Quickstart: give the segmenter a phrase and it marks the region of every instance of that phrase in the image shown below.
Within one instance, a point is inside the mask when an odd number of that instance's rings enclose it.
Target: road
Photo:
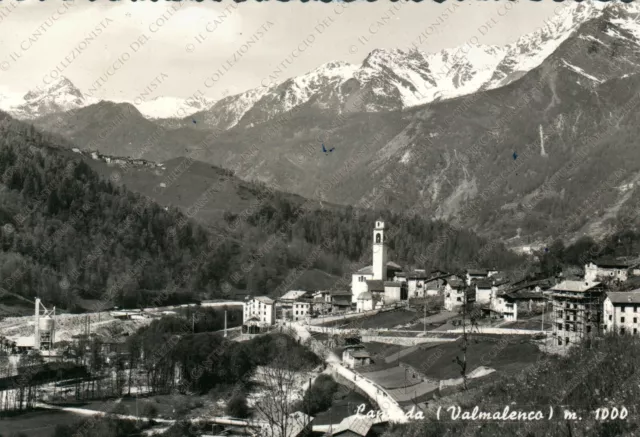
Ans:
[[[357,372],[343,366],[339,357],[315,340],[301,323],[287,323],[294,331],[301,343],[309,341],[312,349],[323,356],[333,371],[348,380],[353,381],[355,385],[368,395],[370,399],[374,400],[384,415],[390,422],[401,423],[406,423],[408,420],[404,411],[395,399],[384,389],[361,375]]]

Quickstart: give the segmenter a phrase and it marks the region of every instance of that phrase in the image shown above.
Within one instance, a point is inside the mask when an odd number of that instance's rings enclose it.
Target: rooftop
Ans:
[[[370,291],[384,291],[384,281],[382,280],[367,280],[366,283],[369,292]]]
[[[483,276],[487,276],[489,272],[489,270],[485,269],[471,269],[466,272],[470,275]]]
[[[464,284],[464,282],[463,281],[459,279],[454,277],[455,278],[449,278],[445,280],[452,288],[458,288],[463,286]]]
[[[607,297],[611,300],[612,303],[629,303],[640,304],[640,289],[636,289],[629,292],[611,292],[607,293]]]
[[[373,268],[371,265],[364,267],[356,271],[354,274],[373,274]],[[402,270],[401,266],[391,261],[390,261],[386,263],[387,269],[387,270],[391,270],[400,271]]]
[[[375,419],[370,417],[353,415],[343,419],[339,425],[331,428],[331,435],[336,436],[342,435],[342,433],[350,432],[359,436],[366,436],[369,432],[375,421]]]
[[[474,282],[478,288],[484,289],[491,288],[493,284],[491,280],[476,280],[478,281],[474,281]]]
[[[640,260],[636,258],[634,259],[612,258],[604,257],[592,262],[599,267],[610,268],[628,268],[640,264]]]
[[[282,296],[279,298],[282,300],[294,300],[299,298],[302,297],[307,294],[307,291],[301,290],[290,290]]]
[[[576,281],[572,280],[566,280],[552,287],[552,291],[559,291],[580,292],[584,292],[597,286],[600,285],[600,282]]]
[[[254,298],[254,299],[265,304],[266,304],[270,305],[274,303],[274,300],[266,296],[258,296]]]
[[[351,351],[350,354],[353,358],[370,358],[370,354],[366,351],[364,350],[353,350],[355,351]]]

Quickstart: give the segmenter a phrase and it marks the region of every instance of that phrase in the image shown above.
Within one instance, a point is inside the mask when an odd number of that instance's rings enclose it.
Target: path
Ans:
[[[326,360],[333,373],[338,374],[349,381],[353,381],[369,398],[375,401],[379,408],[388,420],[397,423],[405,423],[407,420],[405,413],[395,399],[384,389],[378,385],[354,371],[343,366],[340,359],[332,352],[327,353],[327,349],[311,336],[302,324],[298,323],[288,323],[285,325],[293,328],[296,336],[300,339],[301,343],[305,341],[309,341],[311,348],[326,355]]]
[[[70,407],[66,407],[39,402],[34,405],[40,408],[66,411],[75,414],[93,416],[104,416],[108,414],[124,420],[137,420],[148,421],[152,420],[157,423],[173,424],[177,421],[173,419],[167,419],[143,417],[130,415],[112,414],[107,411],[86,409],[84,408]],[[263,426],[267,423],[253,420],[252,421],[231,419],[227,417],[199,417],[197,418],[185,418],[179,420],[185,420],[196,423],[203,422],[208,422],[234,426]],[[113,402],[116,403],[120,400]]]

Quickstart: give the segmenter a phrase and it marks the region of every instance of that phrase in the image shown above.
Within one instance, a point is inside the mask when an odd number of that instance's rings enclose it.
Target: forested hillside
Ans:
[[[226,213],[214,236],[198,224],[189,221],[178,209],[162,207],[145,197],[101,178],[83,161],[70,155],[64,140],[45,134],[2,113],[0,124],[0,172],[3,176],[0,209],[0,277],[7,296],[38,297],[51,304],[71,309],[80,299],[110,299],[114,305],[139,306],[148,304],[167,287],[160,304],[172,300],[215,297],[234,289],[245,289],[253,293],[270,294],[288,277],[287,287],[323,288],[331,286],[339,275],[351,272],[357,262],[368,263],[371,255],[372,224],[381,213],[390,226],[390,260],[416,267],[433,266],[450,269],[466,266],[472,261],[504,267],[514,266],[523,260],[494,243],[477,258],[486,242],[469,232],[449,230],[444,223],[430,221],[428,217],[406,216],[377,211],[356,211],[351,208],[324,210],[312,209],[300,214],[300,202],[282,193],[269,191],[261,184],[254,184],[259,200],[243,214]],[[426,248],[440,237],[441,242],[434,255],[423,258]],[[288,276],[297,267],[300,273]],[[324,244],[322,251],[312,251]],[[222,287],[230,281],[232,287]]]

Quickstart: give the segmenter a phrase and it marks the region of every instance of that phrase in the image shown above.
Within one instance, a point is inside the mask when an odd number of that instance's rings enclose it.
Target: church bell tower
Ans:
[[[375,225],[373,236],[373,254],[372,271],[374,280],[386,280],[387,278],[386,266],[387,262],[387,252],[386,241],[384,233],[386,229],[384,221],[381,219],[377,219]]]

